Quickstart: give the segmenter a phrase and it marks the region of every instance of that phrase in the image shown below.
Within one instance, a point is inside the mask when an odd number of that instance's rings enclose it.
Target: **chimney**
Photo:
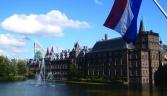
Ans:
[[[105,34],[105,40],[108,40],[108,36],[109,35]]]

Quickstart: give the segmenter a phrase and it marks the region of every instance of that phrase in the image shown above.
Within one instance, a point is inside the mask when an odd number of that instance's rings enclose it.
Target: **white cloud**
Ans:
[[[18,35],[4,34],[0,34],[0,55],[4,55],[9,57],[9,58],[14,56],[15,58],[16,54],[18,56],[22,56],[25,52],[26,41],[29,40],[24,36],[20,36],[22,35],[16,36]]]
[[[102,1],[98,0],[94,0],[95,3],[99,5],[102,5]]]
[[[0,56],[7,56],[5,52],[5,50],[1,49],[0,50]]]
[[[21,47],[25,45],[25,39],[22,37],[15,37],[14,35],[8,34],[0,34],[0,45],[3,46],[10,46]]]
[[[63,36],[63,29],[66,28],[80,29],[81,28],[89,28],[90,26],[87,22],[83,21],[76,20],[70,19],[63,13],[58,10],[53,10],[45,14],[32,14],[28,15],[22,14],[15,14],[5,19],[1,24],[2,28],[6,29],[6,30],[18,33],[27,34],[35,35],[52,36]]]
[[[27,51],[26,49],[25,51],[25,49],[21,47],[22,48],[12,47],[11,46],[11,50],[13,53],[19,55],[17,54],[21,54]]]
[[[1,56],[4,52],[4,50],[0,49],[0,54]]]

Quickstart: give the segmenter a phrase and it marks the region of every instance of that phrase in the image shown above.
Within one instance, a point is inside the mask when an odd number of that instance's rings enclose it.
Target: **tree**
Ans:
[[[8,59],[3,56],[0,56],[0,77],[2,77],[2,78],[8,75],[8,71],[7,73],[8,69],[9,61],[7,60]]]
[[[17,80],[21,80],[25,79],[28,75],[28,69],[27,62],[24,60],[13,60],[13,61],[8,59],[7,57],[1,56],[0,57],[0,80],[6,81]]]
[[[19,75],[23,75],[23,76],[28,74],[28,69],[27,62],[24,60],[19,60],[17,61],[18,73]]]
[[[7,57],[1,56],[0,57],[0,80],[6,80],[4,81],[9,80],[15,80],[15,78],[17,75],[17,68],[16,64],[10,61]]]
[[[9,77],[10,76],[17,76],[18,74],[18,68],[16,63],[14,62],[10,62],[7,69]]]
[[[78,79],[79,72],[78,69],[78,65],[76,63],[72,62],[70,65],[70,67],[69,72],[70,70],[70,75],[69,79],[73,79],[71,80],[75,79]]]

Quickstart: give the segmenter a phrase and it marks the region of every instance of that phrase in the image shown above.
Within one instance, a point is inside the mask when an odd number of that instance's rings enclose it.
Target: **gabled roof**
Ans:
[[[131,44],[127,44],[121,37],[116,38],[107,40],[106,40],[95,42],[97,43],[93,46],[92,51],[92,52],[96,51],[111,50],[127,49],[132,49],[135,47]]]

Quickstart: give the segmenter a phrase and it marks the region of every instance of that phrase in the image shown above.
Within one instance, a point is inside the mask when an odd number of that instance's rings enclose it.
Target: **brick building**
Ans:
[[[70,67],[71,64],[75,64],[77,65],[77,69],[81,78],[100,78],[106,80],[113,80],[111,81],[117,80],[121,81],[126,82],[129,84],[154,84],[154,74],[155,72],[158,68],[160,64],[160,53],[159,46],[160,48],[159,34],[152,31],[145,31],[143,21],[141,21],[136,43],[135,45],[126,43],[123,39],[119,37],[117,38],[112,39],[108,39],[107,35],[106,34],[104,40],[100,41],[97,41],[93,47],[93,48],[89,49],[86,47],[81,48],[78,43],[74,43],[74,47],[71,51],[69,50],[65,50],[60,53],[54,53],[53,49],[51,49],[51,52],[47,51],[45,58],[46,66],[46,72],[50,71],[49,70],[53,72],[53,73],[56,78],[61,77],[62,77],[66,80],[68,80]],[[33,68],[34,65],[31,65],[31,67]]]

